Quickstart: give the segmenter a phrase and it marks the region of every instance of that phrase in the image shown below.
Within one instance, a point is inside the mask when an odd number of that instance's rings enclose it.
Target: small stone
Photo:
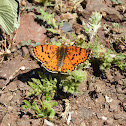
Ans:
[[[83,122],[85,121],[81,122],[80,126],[86,126],[85,122]]]
[[[125,118],[124,114],[116,113],[118,114],[114,114],[114,119],[116,120],[121,119],[125,119],[126,117]]]
[[[43,33],[46,33],[46,29],[42,26],[41,26],[34,21],[34,16],[28,14],[28,15],[21,16],[20,21],[20,27],[14,32],[16,32],[15,37],[15,39],[14,39],[16,43],[20,43],[23,39],[25,42],[28,42],[28,40],[33,40],[31,41],[39,42],[40,44],[40,45],[44,43],[47,38],[47,36]]]
[[[111,74],[110,70],[105,70],[107,78],[110,82],[114,82],[114,78]]]
[[[108,110],[113,111],[117,111],[119,108],[119,100],[113,100],[110,104],[110,109]]]
[[[13,109],[13,107],[12,106],[8,106],[8,111],[12,111]]]
[[[13,82],[11,82],[6,88],[6,90],[12,91],[13,92],[17,90],[17,85],[15,81]]]
[[[22,53],[23,57],[29,57],[30,55],[27,47],[22,47]]]
[[[119,80],[118,83],[119,85],[123,85],[124,84],[122,80]]]
[[[6,105],[9,103],[10,103],[11,99],[12,101],[13,95],[12,94],[8,92],[9,93],[2,94],[0,97],[0,102]]]
[[[108,118],[107,121],[108,124],[111,125],[113,124],[113,118]]]
[[[65,32],[73,31],[72,27],[69,23],[65,22],[63,24],[62,31]]]
[[[125,76],[121,75],[119,71],[115,71],[115,80],[118,81],[124,77]]]
[[[126,98],[125,94],[117,94],[117,98],[121,101],[122,101]]]
[[[45,119],[44,122],[45,125],[50,126],[54,126],[54,123],[51,122]]]
[[[7,82],[3,79],[1,79],[0,82],[0,89],[1,89],[6,85],[3,85]]]
[[[21,119],[23,120],[18,120],[17,122],[17,126],[31,126],[30,121],[31,120],[27,120]]]
[[[104,92],[106,88],[105,87],[105,83],[104,82],[100,80],[96,80],[96,82],[94,86],[95,86],[96,92],[100,93]]]
[[[114,100],[106,95],[105,98],[105,99],[107,103],[110,103]]]
[[[97,118],[100,119],[102,118],[103,114],[99,112],[97,114]]]
[[[80,111],[81,113],[82,118],[87,119],[88,119],[93,116],[93,111],[89,109],[85,108],[87,107],[82,107]]]
[[[107,117],[103,116],[102,115],[102,120],[107,120]]]
[[[66,12],[68,13],[62,13],[61,16],[61,20],[67,21],[70,20],[75,20],[77,18],[77,14],[75,13],[71,14],[73,13]]]
[[[39,126],[40,124],[40,120],[39,119],[35,119],[33,120],[32,118],[31,122],[32,120],[32,126]]]
[[[126,89],[123,89],[123,87],[119,85],[117,85],[116,88],[117,89],[117,93],[122,94],[126,92]]]
[[[2,122],[1,122],[0,126],[10,126],[8,125],[13,126],[17,126],[16,123],[17,115],[15,114],[6,114],[3,118]]]

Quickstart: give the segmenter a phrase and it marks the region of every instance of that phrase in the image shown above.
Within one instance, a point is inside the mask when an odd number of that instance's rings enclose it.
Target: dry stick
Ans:
[[[7,80],[7,81],[5,85],[2,89],[2,91],[5,89],[10,82],[10,81],[14,79],[16,74],[21,70],[25,70],[26,68],[23,66],[22,66],[16,70]]]

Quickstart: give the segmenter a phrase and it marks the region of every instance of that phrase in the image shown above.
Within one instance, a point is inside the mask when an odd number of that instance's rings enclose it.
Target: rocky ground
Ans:
[[[47,122],[47,119],[36,118],[33,110],[27,111],[23,110],[23,100],[25,99],[30,87],[27,82],[32,80],[31,78],[35,77],[37,71],[43,71],[43,70],[34,58],[30,56],[29,49],[30,48],[24,47],[20,49],[15,50],[10,54],[5,56],[3,61],[0,64],[0,126],[38,126],[43,125],[45,126],[52,122],[50,125],[64,126],[68,125],[73,126],[104,126],[102,125],[111,126],[126,126],[126,75],[125,70],[121,70],[116,66],[111,66],[110,69],[106,69],[106,75],[103,74],[99,69],[97,62],[91,62],[91,66],[87,70],[88,78],[84,83],[80,84],[79,89],[82,93],[70,94],[64,94],[63,98],[56,100],[58,102],[58,106],[54,107],[56,114],[53,120]],[[93,11],[97,11],[102,13],[102,17],[101,26],[97,33],[99,40],[105,47],[117,52],[118,53],[122,52],[126,54],[126,39],[125,42],[120,41],[126,35],[126,1],[122,0],[121,4],[114,5],[111,0],[97,0],[93,1],[91,0],[87,0],[76,6],[75,11],[71,12],[69,6],[68,2],[63,3],[62,11],[59,11],[60,6],[55,7],[56,13],[55,18],[60,21],[60,20],[64,20],[69,23],[72,27],[72,33],[79,35],[83,28],[82,21],[89,21],[89,18]],[[29,12],[27,8],[37,4],[35,3],[22,0],[21,3],[21,21],[20,28],[16,32],[15,40],[15,45],[20,45],[20,42],[24,40],[26,41],[30,40],[44,44],[45,40],[50,41],[50,38],[44,34],[46,31],[44,27],[45,26],[41,26],[35,22],[33,17],[36,12],[38,15],[38,10],[37,6],[34,10],[30,11]],[[113,32],[112,23],[115,22],[119,24],[119,30],[116,38],[112,36]],[[45,11],[53,12],[52,8],[50,9],[44,7]],[[108,32],[106,34],[104,27],[108,28]],[[24,70],[19,69],[23,66],[25,66]],[[4,90],[2,90],[5,85],[7,85]],[[59,115],[64,114],[63,118]],[[68,37],[69,36],[70,32],[67,32]],[[71,117],[70,122],[67,120]],[[119,44],[117,40],[120,40]],[[52,74],[47,72],[48,74]],[[52,75],[55,76],[55,74]]]

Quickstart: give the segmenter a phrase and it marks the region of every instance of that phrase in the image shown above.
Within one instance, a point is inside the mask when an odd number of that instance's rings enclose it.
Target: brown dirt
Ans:
[[[87,81],[82,84],[80,84],[79,89],[83,94],[77,94],[64,96],[67,94],[62,94],[65,100],[61,99],[57,99],[58,106],[54,108],[56,115],[53,121],[54,125],[60,126],[64,126],[68,125],[73,126],[104,126],[102,125],[111,126],[126,126],[126,75],[124,71],[122,71],[115,67],[111,67],[111,69],[106,71],[106,76],[103,75],[97,68],[98,63],[94,63],[87,71],[88,77]],[[34,118],[34,112],[29,110],[28,112],[24,111],[22,107],[24,98],[25,98],[30,88],[27,82],[31,80],[32,77],[36,77],[36,71],[43,71],[43,68],[40,68],[40,65],[37,64],[37,61],[30,57],[29,48],[24,47],[15,51],[4,60],[0,65],[0,126],[39,126],[43,124],[45,126],[47,125],[43,120],[38,118]],[[121,5],[112,7],[112,2],[108,0],[104,1],[98,0],[93,1],[91,0],[86,0],[86,2],[82,3],[82,10],[77,9],[76,13],[78,16],[78,22],[74,20],[74,18],[72,13],[64,16],[63,13],[61,17],[57,15],[57,19],[61,19],[65,18],[66,21],[73,20],[76,22],[69,22],[72,26],[75,33],[79,34],[82,29],[81,20],[88,20],[92,12],[99,11],[105,14],[102,20],[102,26],[106,24],[110,27],[111,32],[111,26],[113,22],[118,22],[120,26],[120,33],[117,38],[121,38],[126,32],[126,22],[122,20],[126,14],[126,10],[122,13]],[[42,26],[39,30],[42,33],[38,35],[38,31],[30,32],[30,33],[24,30],[26,29],[22,28],[23,22],[21,26],[17,33],[16,43],[20,43],[22,39],[21,35],[27,38],[22,37],[27,41],[31,35],[32,41],[36,41],[35,37],[37,34],[37,41],[40,41],[42,45],[46,39],[49,40],[44,34],[45,30]],[[118,52],[125,52],[126,50],[121,48],[116,42],[116,39],[111,38],[111,36],[105,35],[104,27],[101,27],[97,34],[100,40],[105,47],[109,48]],[[25,16],[26,18],[20,18],[26,23],[26,27],[32,29],[26,21],[28,20],[26,14]],[[72,113],[71,115],[71,119],[69,124],[67,124],[68,113]],[[66,118],[62,118],[59,116],[65,112],[66,112]],[[32,19],[31,22],[34,22],[34,28],[33,30],[39,27]],[[22,71],[18,69],[22,66],[25,66],[26,69]],[[126,1],[122,0],[122,4],[126,9]],[[27,2],[26,6],[31,6],[31,3]],[[110,43],[110,39],[114,39],[114,43]],[[2,88],[7,84],[6,88],[3,91]],[[13,78],[11,80],[9,79],[13,74]],[[47,73],[48,75],[52,73]]]

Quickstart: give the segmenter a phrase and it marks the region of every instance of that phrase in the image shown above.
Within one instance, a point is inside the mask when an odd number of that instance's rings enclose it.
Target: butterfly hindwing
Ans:
[[[63,62],[63,65],[61,71],[63,73],[68,73],[68,71],[71,71],[75,69],[75,68],[72,64],[67,56],[66,56]]]
[[[49,71],[53,73],[58,73],[58,66],[57,55],[54,55],[52,59],[53,60],[51,60],[47,63],[43,64],[44,67]]]

